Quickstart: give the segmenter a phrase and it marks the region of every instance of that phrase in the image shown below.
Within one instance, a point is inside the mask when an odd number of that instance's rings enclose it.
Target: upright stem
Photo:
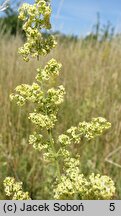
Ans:
[[[52,137],[52,131],[50,130],[48,130],[48,132],[50,139],[51,146],[54,154],[56,154],[56,151],[54,143]],[[59,163],[57,159],[55,159],[55,160],[57,171],[58,177],[60,181],[61,177],[61,176]]]

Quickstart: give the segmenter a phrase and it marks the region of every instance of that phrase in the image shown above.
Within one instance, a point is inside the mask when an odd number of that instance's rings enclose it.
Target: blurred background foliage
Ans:
[[[20,20],[19,22],[17,9],[19,8],[21,1],[17,3],[14,2],[16,1],[12,1],[10,5],[10,1],[7,5],[8,6],[4,12],[4,15],[0,17],[0,26],[2,34],[10,33],[12,35],[16,35],[17,33],[21,33],[21,34],[23,33],[22,28],[22,23]]]
[[[42,58],[38,61],[32,60],[28,63],[24,62],[17,54],[18,49],[23,43],[24,36],[21,28],[22,24],[17,17],[16,6],[11,5],[6,11],[4,16],[0,17],[0,102],[0,199],[5,199],[2,182],[6,176],[12,176],[19,180],[24,182],[24,190],[29,191],[32,199],[51,199],[53,175],[54,172],[53,167],[45,163],[42,159],[41,155],[32,148],[28,143],[28,136],[32,133],[33,128],[27,117],[32,108],[32,104],[27,104],[21,109],[9,101],[9,96],[17,85],[24,83],[31,84],[34,80],[36,73],[36,69],[40,64],[45,65],[50,58],[54,57],[63,64],[62,72],[58,80],[58,84],[63,83],[67,93],[63,104],[58,115],[59,120],[56,126],[54,133],[55,138],[71,126],[77,125],[79,121],[90,121],[91,118],[101,116],[106,118],[112,125],[111,129],[102,136],[87,143],[83,140],[79,145],[72,147],[72,151],[80,153],[80,169],[86,176],[92,172],[109,175],[115,182],[117,190],[115,199],[121,199],[121,163],[120,150],[111,157],[113,164],[106,162],[106,158],[112,151],[116,151],[120,147],[121,137],[121,53],[121,35],[114,35],[114,29],[110,23],[103,26],[100,23],[100,15],[97,13],[97,22],[93,27],[91,33],[83,38],[79,38],[72,35],[64,35],[59,32],[54,33],[58,41],[58,45],[46,58]]]

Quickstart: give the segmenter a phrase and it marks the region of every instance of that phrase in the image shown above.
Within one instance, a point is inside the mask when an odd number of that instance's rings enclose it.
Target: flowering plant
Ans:
[[[81,140],[84,139],[91,140],[100,135],[112,125],[105,119],[101,117],[94,118],[89,122],[81,122],[76,126],[70,127],[65,133],[58,136],[57,140],[54,139],[54,127],[57,121],[57,115],[59,110],[59,106],[63,103],[64,97],[66,93],[63,85],[56,87],[52,87],[52,80],[56,81],[56,79],[59,75],[62,65],[52,58],[43,69],[41,66],[37,69],[37,74],[32,85],[24,84],[17,86],[15,90],[16,92],[10,95],[11,100],[14,100],[19,106],[23,106],[28,101],[34,103],[34,108],[28,117],[35,126],[35,131],[29,137],[29,142],[35,150],[42,152],[43,159],[54,166],[56,170],[55,174],[56,182],[52,185],[53,191],[52,198],[57,199],[109,199],[113,198],[115,191],[114,183],[110,177],[106,176],[96,175],[93,173],[87,178],[79,171],[79,154],[73,155],[70,146],[76,144],[80,145]],[[39,55],[47,55],[56,44],[54,37],[48,34],[46,39],[41,32],[42,28],[48,30],[51,28],[50,19],[51,11],[50,2],[47,0],[35,0],[34,5],[23,4],[19,11],[19,17],[24,23],[23,28],[26,34],[27,41],[19,51],[25,61],[29,61],[31,57],[39,59]],[[23,192],[22,187],[22,183],[18,182],[17,183],[13,177],[7,177],[4,181],[5,191],[6,195],[12,197],[12,199],[30,199],[30,198],[27,192]]]

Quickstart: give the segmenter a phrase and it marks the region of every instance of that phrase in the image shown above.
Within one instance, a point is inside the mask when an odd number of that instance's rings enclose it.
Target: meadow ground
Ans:
[[[80,121],[89,121],[94,117],[102,116],[106,118],[113,126],[101,136],[89,142],[82,141],[79,146],[75,146],[72,150],[80,153],[80,170],[86,175],[93,172],[108,175],[114,180],[117,190],[115,199],[121,199],[121,125],[121,39],[119,38],[114,39],[110,42],[105,41],[101,43],[97,42],[93,45],[90,41],[86,45],[81,39],[77,42],[71,42],[65,43],[59,42],[57,48],[50,53],[47,58],[42,58],[38,61],[33,60],[28,63],[24,62],[17,54],[17,49],[21,46],[22,42],[19,36],[15,38],[1,35],[0,38],[0,199],[5,199],[2,183],[6,176],[14,176],[16,179],[24,182],[24,189],[30,192],[32,199],[47,199],[51,198],[50,178],[53,171],[52,167],[48,169],[48,166],[42,160],[39,153],[34,150],[28,143],[28,137],[32,132],[32,126],[27,117],[27,113],[32,112],[32,105],[28,104],[21,109],[9,100],[9,96],[17,85],[23,83],[31,84],[34,80],[37,66],[41,64],[44,65],[49,58],[54,57],[63,64],[61,74],[58,83],[64,85],[67,93],[63,104],[60,109],[58,116],[59,121],[56,126],[54,134],[55,139],[57,135],[62,133],[71,126],[75,126]],[[105,160],[112,151],[116,152],[110,157],[111,163]]]

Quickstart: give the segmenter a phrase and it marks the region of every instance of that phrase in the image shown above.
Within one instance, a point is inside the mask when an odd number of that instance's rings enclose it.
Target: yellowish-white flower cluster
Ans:
[[[15,100],[18,105],[22,106],[24,105],[26,101],[30,101],[34,103],[40,103],[42,101],[43,95],[44,94],[40,87],[37,83],[33,83],[32,85],[23,84],[16,87],[15,89],[17,93],[18,94],[11,94],[10,97],[11,100]]]
[[[65,91],[65,87],[64,89],[63,85],[59,85],[61,86],[58,86],[58,89],[52,88],[51,88],[47,91],[49,103],[53,104],[54,105],[59,105],[63,102]]]
[[[4,190],[6,194],[6,196],[13,198],[11,199],[14,200],[30,200],[31,198],[29,196],[28,192],[23,192],[22,186],[22,182],[16,182],[14,178],[12,177],[6,177],[3,183],[4,185],[5,190],[4,188]]]
[[[77,200],[78,194],[80,191],[82,195],[84,192],[85,194],[85,185],[86,181],[83,174],[78,174],[76,179],[72,179],[65,175],[63,175],[61,176],[61,180],[59,184],[58,182],[57,188],[54,189],[54,199],[65,200],[69,200],[73,199],[72,200],[76,198]]]
[[[58,155],[58,153],[53,152],[52,147],[50,143],[49,139],[47,140],[46,141],[42,135],[35,132],[34,134],[29,136],[29,144],[33,145],[33,148],[36,150],[41,152],[42,150],[44,160],[48,161],[48,163],[51,159],[51,162],[56,159],[57,159]],[[54,140],[53,139],[50,141],[54,143]]]
[[[105,130],[110,128],[111,127],[111,123],[108,122],[105,118],[99,117],[97,118],[93,118],[91,122],[90,123],[84,122],[80,123],[82,122],[79,123],[78,129],[80,133],[84,135],[84,137],[88,139],[88,140],[92,139],[97,136],[101,135]]]
[[[81,174],[78,167],[79,163],[78,159],[70,158],[70,162],[68,163],[69,167],[66,169],[65,174],[61,176],[61,179],[59,183],[57,180],[57,184],[54,189],[54,199],[76,199],[91,200],[89,199],[96,200],[105,200],[112,199],[115,194],[115,188],[114,183],[111,178],[110,178],[107,176],[100,176],[100,174],[94,175],[94,173],[93,173],[87,178],[85,178],[83,174]]]
[[[32,5],[25,3],[23,4],[19,10],[19,19],[20,19],[24,22],[23,29],[25,31],[27,39],[27,41],[24,45],[24,46],[19,49],[19,52],[23,57],[25,61],[29,61],[30,56],[34,57],[38,57],[40,55],[44,55],[48,54],[53,47],[55,47],[56,43],[53,36],[49,35],[48,34],[45,38],[41,32],[41,29],[44,29],[49,30],[51,27],[50,21],[51,9],[49,2],[44,0],[37,0],[34,2],[36,3]]]
[[[86,181],[83,174],[81,174],[80,175],[78,166],[79,164],[79,160],[77,159],[72,158],[68,157],[65,161],[65,174],[62,175],[60,181],[58,181],[58,178],[56,183],[57,184],[54,189],[54,199],[72,199],[76,198],[77,192],[78,194],[80,189],[83,194],[84,188],[84,184],[85,186]]]
[[[88,181],[87,194],[86,199],[101,200],[108,200],[112,198],[115,194],[115,187],[114,183],[111,178],[105,175],[104,176],[99,174],[96,175],[93,173],[89,176]]]
[[[68,135],[64,134],[61,134],[58,138],[58,142],[59,142],[61,146],[59,150],[61,158],[62,156],[64,160],[64,172],[65,174],[61,176],[61,180],[59,182],[57,178],[57,184],[55,188],[54,189],[54,198],[57,199],[110,199],[114,196],[115,192],[115,188],[114,183],[108,176],[103,176],[91,174],[88,178],[85,178],[83,174],[80,173],[79,166],[79,160],[77,157],[76,159],[72,158],[67,149],[68,145],[69,147],[71,143],[79,143],[82,138],[86,138],[88,140],[100,135],[107,129],[112,125],[105,119],[101,117],[97,117],[99,118],[93,118],[91,122],[80,122],[77,127],[72,127],[66,131]]]
[[[72,126],[71,128],[67,130],[67,134],[69,135],[63,134],[62,134],[58,137],[58,141],[62,144],[63,147],[64,145],[66,146],[73,142],[74,143],[80,143],[80,142],[82,138],[86,138],[88,140],[92,139],[102,134],[105,130],[110,128],[111,126],[111,125],[105,118],[99,117],[97,118],[93,118],[91,122],[80,122],[77,127]]]
[[[57,122],[56,116],[52,114],[48,115],[43,115],[40,113],[30,113],[29,116],[29,120],[30,118],[32,122],[42,128],[46,128],[47,130],[54,127],[56,120]]]
[[[65,88],[61,85],[56,88],[51,88],[47,90],[45,90],[44,86],[44,82],[48,81],[52,78],[54,78],[59,75],[60,70],[61,68],[61,64],[56,61],[55,59],[51,59],[45,67],[44,69],[38,70],[38,75],[37,73],[36,79],[38,83],[35,83],[35,82],[31,85],[24,84],[20,85],[15,88],[16,93],[11,94],[10,96],[11,100],[14,100],[18,105],[23,106],[27,101],[32,102],[35,104],[34,112],[30,113],[28,118],[30,119],[32,123],[36,125],[42,134],[44,129],[46,132],[50,130],[54,127],[57,120],[57,115],[59,107],[59,106],[63,101],[65,93]],[[53,158],[52,150],[50,146],[49,138],[48,134],[46,138],[47,139],[43,139],[43,135],[39,133],[39,135],[35,132],[32,136],[31,134],[29,138],[29,143],[32,144],[35,149],[41,151],[41,150],[45,150],[44,154],[45,158],[49,157]]]
[[[47,64],[43,70],[41,67],[37,69],[37,71],[38,73],[36,77],[37,81],[41,82],[45,80],[50,80],[48,79],[53,78],[59,76],[59,72],[62,66],[59,62],[58,64],[56,60],[52,58]]]
[[[35,132],[34,134],[29,136],[29,143],[34,146],[32,147],[40,151],[48,147],[48,145],[44,146],[46,145],[43,145],[43,136],[42,135]]]
[[[62,146],[66,146],[70,144],[71,144],[71,139],[69,138],[70,137],[64,134],[60,134],[62,135],[59,135],[58,140],[61,144]]]

